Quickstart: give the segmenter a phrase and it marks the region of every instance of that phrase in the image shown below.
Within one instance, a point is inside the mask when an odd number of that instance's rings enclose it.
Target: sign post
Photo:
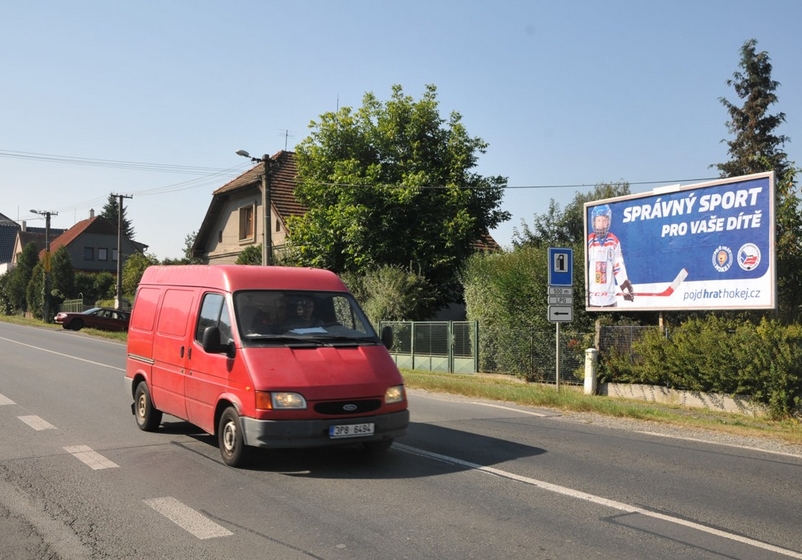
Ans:
[[[573,250],[569,248],[560,248],[548,247],[548,254],[549,267],[548,276],[549,289],[548,302],[548,320],[556,324],[556,341],[555,345],[556,355],[556,388],[559,393],[560,386],[560,323],[565,322],[571,322],[573,318]]]

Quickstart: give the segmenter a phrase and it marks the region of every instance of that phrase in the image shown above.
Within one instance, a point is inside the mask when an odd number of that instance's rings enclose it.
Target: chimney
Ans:
[[[27,230],[27,225],[25,220],[21,221],[21,230],[22,232],[26,232]]]
[[[91,219],[93,219],[95,216],[94,209],[92,208],[90,208],[89,217]]]

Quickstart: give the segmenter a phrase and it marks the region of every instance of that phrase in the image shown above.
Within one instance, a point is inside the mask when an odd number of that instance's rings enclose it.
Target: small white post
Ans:
[[[592,395],[596,394],[597,386],[597,372],[598,350],[595,348],[587,348],[585,352],[584,394],[588,395]]]

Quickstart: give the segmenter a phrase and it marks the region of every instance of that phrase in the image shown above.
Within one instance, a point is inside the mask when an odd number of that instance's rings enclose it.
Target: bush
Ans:
[[[670,332],[667,338],[657,329],[646,331],[639,340],[633,343],[631,352],[620,352],[614,349],[605,353],[602,359],[604,375],[608,381],[627,383],[644,383],[684,390],[748,396],[756,402],[767,406],[773,417],[786,417],[798,413],[802,404],[802,325],[786,325],[774,320],[763,319],[758,323],[709,315],[704,318],[692,318]]]

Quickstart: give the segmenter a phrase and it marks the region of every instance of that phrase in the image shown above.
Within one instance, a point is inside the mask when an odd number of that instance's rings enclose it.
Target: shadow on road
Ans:
[[[514,442],[429,424],[412,422],[406,436],[398,439],[397,443],[386,452],[374,454],[369,452],[359,443],[330,447],[307,449],[254,449],[246,470],[279,473],[289,476],[331,479],[391,479],[436,476],[465,470],[471,467],[416,454],[416,450],[454,458],[468,463],[490,466],[545,453],[543,449],[519,444]],[[186,436],[205,445],[202,449],[179,442],[175,443],[193,450],[217,462],[222,462],[218,451],[216,438],[185,422],[164,422],[158,432],[180,436]]]

